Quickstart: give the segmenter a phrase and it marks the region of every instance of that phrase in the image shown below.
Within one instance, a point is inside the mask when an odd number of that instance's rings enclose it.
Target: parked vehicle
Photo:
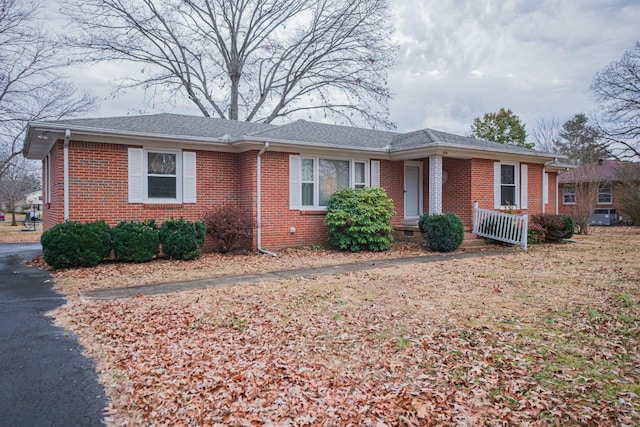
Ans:
[[[5,217],[4,213],[0,212],[0,221],[5,221]]]

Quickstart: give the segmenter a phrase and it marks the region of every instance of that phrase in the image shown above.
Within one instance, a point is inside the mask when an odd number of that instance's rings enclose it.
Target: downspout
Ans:
[[[545,185],[544,186],[545,180],[545,176],[546,170],[544,166],[543,165],[542,172],[542,206],[541,213],[544,214],[545,214],[545,203],[544,199]],[[547,184],[547,202],[548,200],[548,182]]]
[[[63,218],[65,222],[69,220],[69,156],[68,151],[70,136],[70,129],[66,129],[65,131],[63,151],[63,190],[64,194],[63,199]]]
[[[266,254],[276,257],[277,255],[274,253],[264,249],[261,246],[261,179],[261,159],[264,152],[269,148],[269,143],[264,141],[264,146],[259,152],[257,156],[257,161],[256,168],[257,166],[256,189],[256,210],[257,224],[256,228],[257,236],[257,249],[259,253]]]

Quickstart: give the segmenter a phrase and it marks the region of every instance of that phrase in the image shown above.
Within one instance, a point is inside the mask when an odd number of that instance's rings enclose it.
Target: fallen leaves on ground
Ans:
[[[78,334],[89,355],[95,359],[110,401],[108,412],[110,425],[235,426],[363,425],[368,426],[485,425],[638,425],[640,421],[640,288],[640,229],[599,230],[571,245],[536,246],[527,252],[511,252],[491,257],[409,265],[361,272],[156,296],[87,303],[71,296],[69,304],[55,313],[58,323]]]

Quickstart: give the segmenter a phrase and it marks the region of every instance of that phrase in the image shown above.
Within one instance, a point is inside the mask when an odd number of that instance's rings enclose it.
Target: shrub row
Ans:
[[[87,267],[96,265],[109,255],[113,247],[115,257],[126,261],[141,262],[149,261],[159,253],[161,244],[163,253],[174,259],[192,259],[198,256],[205,237],[205,225],[201,222],[193,222],[172,218],[164,221],[159,229],[154,220],[138,222],[124,221],[111,228],[103,220],[88,223],[70,222],[59,224],[43,233],[41,239],[44,261],[54,269],[73,267]]]
[[[542,214],[540,215],[535,215],[531,217],[531,223],[528,230],[528,243],[532,244],[541,243],[552,243],[573,237],[574,231],[574,224],[571,217],[564,215]]]

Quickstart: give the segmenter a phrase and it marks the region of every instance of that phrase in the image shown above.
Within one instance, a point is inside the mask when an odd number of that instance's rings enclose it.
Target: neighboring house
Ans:
[[[595,218],[601,223],[600,215],[604,215],[615,210],[615,215],[610,218],[616,222],[624,219],[619,210],[619,204],[621,196],[621,184],[623,179],[623,168],[626,162],[615,160],[603,160],[592,164],[579,166],[567,172],[558,175],[558,185],[560,198],[559,213],[571,216],[575,214],[575,210],[581,208],[579,185],[588,185],[593,187],[592,195],[593,199],[586,208],[597,214]]]
[[[473,203],[478,200],[480,209],[501,209],[511,205],[532,214],[557,212],[556,177],[560,169],[551,162],[562,156],[450,134],[428,129],[406,133],[389,132],[309,122],[303,120],[277,125],[168,114],[157,115],[33,122],[28,125],[24,153],[27,158],[43,160],[43,209],[45,230],[66,220],[87,221],[103,219],[113,225],[122,220],[142,220],[153,218],[160,222],[172,216],[198,221],[207,209],[225,203],[237,204],[251,214],[256,221],[253,247],[278,248],[326,242],[326,229],[323,223],[327,197],[339,188],[379,186],[384,188],[395,205],[394,227],[409,234],[417,230],[417,220],[424,213],[454,212],[460,216],[467,230],[472,229]]]

